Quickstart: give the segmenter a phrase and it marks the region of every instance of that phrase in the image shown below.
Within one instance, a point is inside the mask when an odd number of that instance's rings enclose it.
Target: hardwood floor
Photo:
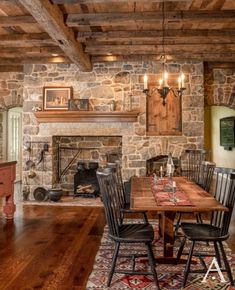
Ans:
[[[27,206],[24,206],[21,212],[17,214],[13,223],[1,219],[0,254],[1,267],[0,274],[0,289],[16,290],[23,289],[70,289],[85,289],[86,281],[93,265],[95,255],[99,246],[105,222],[102,208],[79,207]]]
[[[102,208],[82,207],[65,207],[43,206],[29,206],[18,208],[13,222],[6,222],[4,218],[0,219],[1,234],[0,237],[0,289],[14,290],[27,289],[52,289],[60,290],[69,289],[84,290],[89,274],[92,269],[95,256],[98,249],[103,231],[105,220]],[[231,229],[231,236],[229,240],[229,244],[235,254],[235,218],[233,218]]]

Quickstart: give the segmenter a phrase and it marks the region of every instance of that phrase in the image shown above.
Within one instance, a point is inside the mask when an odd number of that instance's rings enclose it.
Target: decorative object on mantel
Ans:
[[[110,109],[111,111],[115,111],[116,109],[116,104],[114,100],[112,100],[110,105]]]
[[[34,112],[38,111],[42,111],[42,109],[39,105],[35,105],[34,107],[33,105],[32,111]]]
[[[167,80],[168,82],[168,73],[166,69],[166,59],[167,61],[165,50],[165,3],[163,0],[162,5],[162,54],[160,58],[160,60],[162,63],[162,78],[159,79],[159,86],[155,87],[150,90],[148,87],[148,78],[146,73],[144,76],[144,88],[143,92],[147,95],[145,96],[151,96],[154,92],[158,92],[161,98],[163,99],[162,103],[165,107],[166,103],[166,98],[170,91],[171,92],[177,97],[177,96],[182,97],[183,93],[185,89],[185,85],[184,81],[185,77],[183,73],[182,72],[178,78],[178,89],[169,86]]]
[[[72,87],[44,87],[43,90],[43,110],[68,110],[68,103],[69,101],[72,97]]]
[[[68,109],[70,110],[81,111],[85,111],[89,110],[89,100],[87,99],[71,99],[69,100]]]

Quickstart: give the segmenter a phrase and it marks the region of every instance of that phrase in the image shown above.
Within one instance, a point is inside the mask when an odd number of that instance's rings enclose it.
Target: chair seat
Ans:
[[[227,237],[221,236],[221,229],[215,226],[213,226],[209,224],[204,224],[186,223],[182,223],[181,226],[181,228],[184,234],[188,239],[198,241],[204,241],[223,240]]]
[[[122,224],[119,229],[119,237],[114,237],[110,236],[116,241],[119,241],[129,243],[148,242],[152,242],[154,237],[154,231],[152,226],[151,225],[141,224]]]

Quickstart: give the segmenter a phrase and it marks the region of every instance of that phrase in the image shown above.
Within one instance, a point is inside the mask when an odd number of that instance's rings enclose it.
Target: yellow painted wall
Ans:
[[[225,150],[224,151],[224,147],[220,145],[220,118],[235,116],[235,110],[227,108],[228,107],[218,106],[213,106],[209,108],[206,108],[205,112],[205,148],[207,147],[206,146],[211,147],[212,155],[212,159],[216,164],[216,166],[232,168],[235,168],[235,146],[231,151]]]
[[[204,148],[211,151],[212,149],[211,131],[211,106],[207,106],[209,107],[205,107],[204,114]]]

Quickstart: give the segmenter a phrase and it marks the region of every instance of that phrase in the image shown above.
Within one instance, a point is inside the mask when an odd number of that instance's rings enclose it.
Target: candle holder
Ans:
[[[162,99],[163,99],[162,103],[165,107],[166,104],[166,100],[167,96],[171,91],[173,93],[175,97],[179,97],[181,98],[183,94],[184,90],[186,90],[185,86],[178,89],[171,88],[167,86],[165,86],[161,88],[154,88],[150,90],[148,89],[144,89],[143,92],[144,94],[145,92],[146,96],[151,97],[151,95],[157,91]]]
[[[177,202],[176,193],[176,186],[172,186],[172,196],[170,200],[171,202],[176,203]]]

